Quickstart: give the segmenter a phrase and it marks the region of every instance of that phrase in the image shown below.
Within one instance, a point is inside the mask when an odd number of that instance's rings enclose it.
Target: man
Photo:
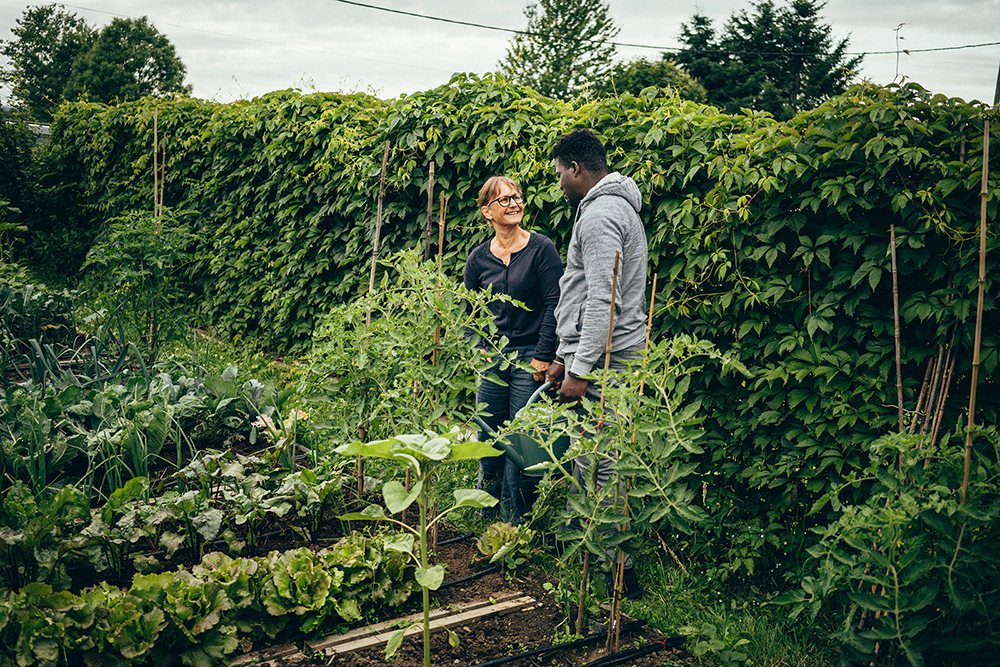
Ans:
[[[559,340],[555,359],[547,371],[546,379],[559,389],[559,401],[578,402],[583,397],[596,402],[600,400],[601,388],[583,377],[603,367],[607,346],[615,256],[619,257],[615,310],[611,340],[611,369],[621,370],[640,355],[645,345],[645,286],[647,270],[647,243],[644,227],[638,215],[642,204],[641,193],[633,179],[616,172],[608,173],[606,150],[600,140],[591,130],[577,129],[558,140],[552,152],[553,165],[563,193],[576,212],[564,273],[560,281],[560,298],[555,310],[556,334]],[[625,589],[627,597],[640,597],[642,592],[626,553]],[[598,467],[598,485],[603,487],[614,474],[610,459],[602,458]],[[574,463],[574,475],[580,480],[589,466],[588,457],[580,457]]]

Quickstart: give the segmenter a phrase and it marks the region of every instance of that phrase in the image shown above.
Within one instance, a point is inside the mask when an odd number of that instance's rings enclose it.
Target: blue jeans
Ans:
[[[505,456],[481,458],[477,488],[484,490],[500,500],[499,506],[482,509],[483,516],[492,519],[500,512],[502,519],[514,523],[520,523],[533,501],[534,484],[530,478],[525,478],[515,464]],[[483,406],[488,415],[482,415],[482,421],[495,431],[506,421],[511,420],[526,403],[541,383],[534,381],[530,374],[511,365],[502,371],[498,361],[481,382],[476,394],[476,403]],[[528,363],[533,359],[535,346],[506,347],[502,352],[509,360],[516,352],[518,361]],[[480,441],[493,442],[495,438],[486,432],[480,432]],[[495,377],[507,385],[503,386],[489,379]]]

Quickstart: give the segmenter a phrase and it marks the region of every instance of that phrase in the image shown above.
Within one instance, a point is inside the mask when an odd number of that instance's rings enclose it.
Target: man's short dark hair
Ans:
[[[589,129],[578,129],[570,132],[559,139],[553,148],[551,156],[553,160],[558,159],[566,168],[574,161],[586,170],[596,174],[604,174],[608,173],[607,154],[603,144],[596,134]]]

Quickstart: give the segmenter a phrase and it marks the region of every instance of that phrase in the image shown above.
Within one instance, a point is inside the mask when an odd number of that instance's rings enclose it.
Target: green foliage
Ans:
[[[15,251],[24,243],[28,228],[25,222],[24,209],[28,194],[28,185],[32,178],[34,138],[22,114],[0,112],[0,264],[11,264],[20,253]]]
[[[343,502],[342,490],[345,476],[342,470],[331,470],[331,465],[327,464],[318,472],[309,468],[304,468],[286,475],[280,485],[266,501],[263,507],[279,516],[290,511],[295,515],[309,519],[301,529],[305,538],[311,541],[325,522],[327,510]],[[337,459],[337,463],[343,466],[343,459]]]
[[[578,96],[594,83],[603,79],[611,68],[617,48],[613,41],[620,30],[609,14],[609,4],[598,2],[581,3],[564,0],[538,0],[538,2],[529,2],[524,11],[527,22],[525,30],[512,37],[505,57],[499,65],[500,71],[514,82],[528,86],[545,96],[568,101]]]
[[[139,18],[115,18],[98,32],[89,47],[74,60],[71,73],[62,92],[64,99],[72,100],[81,97],[95,102],[110,103],[149,96],[163,96],[171,93],[190,94],[192,87],[183,83],[186,68],[177,55],[175,46],[144,16]]]
[[[122,666],[133,664],[216,666],[236,649],[240,636],[255,641],[267,636],[273,640],[294,618],[302,628],[321,629],[360,619],[361,607],[401,603],[414,587],[413,568],[406,566],[400,553],[390,550],[382,539],[355,535],[319,552],[303,549],[253,559],[233,558],[217,553],[209,554],[194,569],[151,575],[136,575],[128,590],[103,584],[74,593],[35,581],[15,590],[0,588],[0,664],[54,667],[58,665],[95,664]]]
[[[609,145],[612,168],[634,176],[643,192],[651,268],[659,278],[652,339],[683,333],[706,341],[744,365],[750,374],[718,373],[711,364],[689,375],[684,405],[700,403],[701,411],[683,424],[702,453],[675,450],[675,456],[697,466],[682,481],[705,516],[675,527],[666,517],[656,530],[686,564],[728,587],[797,585],[803,561],[818,538],[811,530],[839,518],[807,510],[871,461],[870,443],[896,426],[889,226],[895,225],[904,407],[914,407],[928,361],[954,338],[956,362],[941,432],[955,431],[967,403],[977,279],[976,235],[982,168],[984,108],[932,94],[916,85],[880,87],[861,84],[781,124],[762,113],[732,115],[674,98],[628,94],[571,106],[496,79],[461,75],[437,89],[385,102],[358,95],[301,95],[290,90],[227,106],[191,100],[141,101],[110,108],[81,104],[65,106],[55,124],[52,151],[60,181],[77,190],[82,207],[95,223],[141,207],[150,199],[147,180],[152,110],[159,104],[161,127],[177,138],[169,158],[166,200],[178,210],[202,212],[192,220],[201,258],[188,268],[203,317],[224,332],[257,337],[282,350],[307,343],[325,314],[365,292],[376,201],[383,141],[392,140],[380,248],[382,255],[423,244],[428,161],[436,161],[436,189],[451,201],[442,274],[454,277],[469,249],[490,233],[477,222],[473,196],[487,176],[504,172],[517,178],[526,189],[529,224],[565,248],[571,218],[551,175],[548,154],[553,141],[572,126],[593,126]],[[991,377],[1000,362],[996,299],[995,239],[988,238],[986,289],[977,423],[996,423],[998,399]],[[987,185],[987,216],[996,216],[1000,158],[994,150]],[[325,371],[339,378],[359,356],[351,345]],[[841,506],[863,505],[868,485],[841,489]],[[342,312],[329,328],[357,338],[346,322]]]
[[[627,62],[616,64],[603,80],[599,80],[593,88],[593,94],[601,96],[617,96],[627,93],[637,97],[647,88],[672,89],[680,98],[697,102],[705,102],[707,95],[705,88],[685,71],[677,67],[676,63],[671,59],[651,60],[639,58]],[[665,91],[660,94],[670,94]]]
[[[686,626],[681,629],[682,634],[690,638],[692,646],[691,651],[694,656],[700,658],[709,655],[725,667],[733,667],[747,660],[747,653],[735,649],[743,647],[749,643],[748,639],[731,632],[731,626],[727,624],[721,626],[711,623],[705,623],[700,626]]]
[[[137,501],[144,499],[149,493],[149,483],[146,477],[137,477],[129,480],[120,488],[111,493],[100,512],[93,513],[90,524],[82,530],[81,534],[90,538],[97,547],[91,559],[97,571],[110,570],[115,583],[121,583],[124,577],[126,562],[133,544],[149,535],[138,516]]]
[[[997,529],[1000,501],[996,485],[1000,470],[1000,443],[993,428],[979,436],[968,501],[962,504],[960,492],[964,461],[962,437],[952,437],[938,450],[927,447],[927,437],[904,434],[887,435],[871,444],[872,462],[868,469],[849,476],[844,485],[869,488],[864,500],[844,504],[835,491],[812,508],[819,512],[828,500],[839,511],[839,519],[814,530],[821,538],[809,551],[812,572],[803,578],[801,588],[777,600],[790,605],[792,615],[808,611],[813,619],[825,605],[835,607],[842,622],[834,636],[844,644],[844,662],[873,660],[889,646],[915,667],[927,664],[964,664],[969,660],[988,663],[1000,657],[1000,638],[991,630],[1000,596],[995,574],[1000,563]]]
[[[88,274],[88,282],[97,295],[95,305],[100,311],[89,320],[93,326],[104,327],[116,333],[116,340],[140,343],[148,364],[154,361],[161,346],[184,333],[186,328],[182,315],[183,286],[178,280],[184,265],[191,259],[188,250],[194,240],[189,229],[178,222],[176,214],[169,212],[159,218],[139,211],[109,221],[107,228],[88,253],[83,268]]]
[[[331,380],[323,387],[328,395],[333,420],[340,430],[336,435],[343,440],[392,436],[441,419],[452,422],[466,420],[468,397],[476,392],[477,379],[491,366],[473,346],[478,337],[491,338],[489,331],[496,328],[487,303],[504,297],[468,290],[461,282],[438,276],[434,262],[420,263],[418,251],[390,255],[383,265],[392,268],[393,275],[386,273],[375,291],[333,310],[319,325],[310,359],[312,373]]]
[[[13,361],[21,353],[26,353],[32,339],[43,344],[66,344],[76,336],[75,292],[66,290],[52,290],[43,285],[25,281],[0,279],[0,344],[5,350],[3,357],[5,362]]]
[[[9,66],[0,73],[0,80],[11,86],[13,99],[38,121],[48,122],[64,98],[64,92],[78,58],[87,51],[94,40],[94,30],[75,14],[67,11],[56,4],[27,7],[11,29],[14,39],[0,41],[0,51],[8,60]]]
[[[236,367],[230,367],[221,375],[198,379],[180,375],[175,379],[163,371],[155,376],[137,375],[126,366],[130,359],[143,370],[141,355],[124,350],[109,369],[95,344],[84,358],[75,357],[69,367],[59,362],[53,347],[30,340],[31,377],[21,384],[9,383],[0,397],[0,469],[9,477],[24,480],[39,496],[55,483],[75,482],[91,497],[107,495],[122,487],[131,478],[149,476],[150,468],[165,447],[172,447],[176,465],[181,468],[197,454],[193,442],[209,433],[223,439],[241,432],[247,433],[251,415],[273,409],[285,399],[271,388],[253,380],[238,383]],[[215,472],[203,469],[181,472],[185,481],[201,484],[203,478],[210,479]],[[76,374],[82,370],[91,375]]]
[[[743,108],[770,112],[777,119],[788,120],[798,111],[814,108],[829,97],[842,94],[855,77],[863,56],[847,57],[848,37],[834,43],[831,26],[820,23],[819,13],[824,4],[813,0],[789,0],[788,6],[777,8],[772,0],[753,2],[753,13],[743,10],[732,14],[721,33],[717,36],[709,18],[697,11],[681,29],[680,40],[687,48],[677,53],[676,60],[707,92],[707,101],[729,113],[739,113]]]
[[[67,556],[87,543],[87,537],[74,536],[73,525],[77,520],[89,518],[89,506],[84,495],[72,486],[64,487],[52,496],[36,499],[25,485],[15,482],[3,496],[4,509],[11,524],[0,530],[0,567],[5,585],[15,590],[36,583],[45,583],[60,591],[68,588],[71,582],[67,570]]]
[[[182,84],[186,70],[176,53],[174,46],[145,18],[114,18],[109,25],[96,30],[80,18],[56,4],[27,7],[11,32],[15,38],[1,41],[0,51],[11,63],[0,75],[0,80],[10,85],[15,102],[27,110],[37,121],[50,122],[60,102],[82,98],[103,103],[171,93],[190,93],[192,87]]]
[[[713,475],[704,501],[728,521],[703,523],[691,537],[678,544],[700,558],[724,564],[717,576],[775,573],[800,561],[811,539],[806,531],[823,518],[806,514],[813,501],[841,483],[848,471],[869,466],[866,445],[897,424],[893,342],[891,265],[888,253],[888,225],[896,224],[904,406],[914,406],[927,363],[953,336],[959,351],[972,349],[977,260],[975,245],[964,242],[974,234],[981,163],[981,142],[968,140],[966,162],[960,161],[961,140],[951,127],[966,127],[972,138],[981,118],[972,107],[911,87],[894,90],[859,87],[783,125],[769,125],[736,141],[732,160],[713,174],[719,184],[706,199],[703,223],[691,229],[681,219],[670,233],[681,254],[663,258],[659,277],[668,281],[659,329],[683,331],[714,342],[744,363],[754,379],[700,374],[692,379],[690,398],[701,400],[706,419],[702,470]],[[960,406],[968,402],[969,356],[959,353],[942,433],[962,422]],[[984,314],[982,362],[988,373],[996,367],[995,309],[989,304]],[[976,420],[992,424],[998,419],[995,388],[989,383],[979,385]],[[987,278],[987,295],[997,289]]]
[[[66,406],[75,403],[80,389],[73,387],[67,388],[57,395],[41,396],[20,385],[10,385],[0,399],[0,467],[4,475],[25,480],[29,483],[36,497],[40,497],[48,490],[50,485],[59,480],[65,468],[81,450],[81,443],[58,427],[66,420],[59,418]]]
[[[262,597],[267,612],[274,616],[293,614],[301,616],[309,614],[301,629],[307,632],[321,622],[328,609],[328,600],[332,589],[338,588],[342,580],[343,572],[336,572],[338,580],[334,578],[334,573],[327,572],[314,552],[304,547],[296,550],[284,552],[272,552],[268,565],[273,575],[262,591]]]

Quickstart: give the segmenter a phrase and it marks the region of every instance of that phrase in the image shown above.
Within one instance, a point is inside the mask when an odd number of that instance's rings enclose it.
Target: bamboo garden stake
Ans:
[[[616,553],[616,572],[614,592],[612,600],[611,625],[613,632],[609,632],[606,649],[618,652],[620,644],[621,616],[621,607],[624,595],[624,579],[625,561],[624,556],[619,549]],[[654,271],[644,349],[643,368],[647,365],[645,354],[648,352],[652,326],[657,285],[657,275]],[[639,396],[644,393],[644,377],[640,379]],[[630,514],[626,495],[624,513],[626,517]],[[633,438],[633,445],[636,441],[637,433]],[[627,524],[621,527],[622,531],[627,528]]]
[[[370,295],[374,290],[374,284],[377,261],[379,253],[380,230],[382,218],[385,183],[385,175],[390,145],[389,139],[384,142],[384,150],[381,171],[379,193],[377,203],[377,211],[373,242],[373,247],[368,291]],[[370,326],[371,322],[371,309],[369,308],[366,317],[366,326]]]
[[[895,228],[895,224],[890,224],[890,247],[892,278],[892,294],[894,321],[894,339],[897,398],[898,432],[904,433],[903,385],[901,373],[901,353],[899,307],[897,263]]]
[[[980,239],[977,308],[977,313],[971,374],[971,382],[965,450],[964,468],[961,497],[963,505],[967,500],[970,475],[972,444],[972,430],[974,426],[974,418],[980,358],[982,323],[984,300],[985,279],[986,225],[988,190],[988,169],[990,130],[990,123],[988,117],[984,122],[983,158],[981,193]],[[998,79],[998,93],[1000,93],[1000,79]],[[996,98],[993,105],[996,106]]]
[[[617,284],[620,256],[616,250],[613,274],[607,341],[604,368],[605,372],[609,370],[612,351],[612,342]],[[589,569],[590,553],[586,552],[584,557],[579,595],[579,604],[576,622],[576,634],[582,634],[583,620],[584,616]],[[603,410],[605,401],[604,388],[602,384],[599,406],[603,416]],[[595,451],[594,470],[595,486],[599,463],[596,459]],[[598,427],[602,424],[604,420],[599,420]]]
[[[434,193],[435,173],[435,162],[432,160],[429,164],[427,195],[427,211],[426,234],[423,259],[426,263],[430,258],[430,252],[432,229]]]
[[[440,296],[442,280],[443,254],[448,199],[444,192],[440,192],[439,223],[438,272],[437,290]],[[441,325],[439,321],[435,329],[432,362],[434,366],[438,365],[440,356],[438,346],[440,342]],[[438,537],[438,523],[434,522],[432,526],[431,541],[432,549],[437,549]],[[430,517],[432,521],[436,514],[436,505],[432,503],[430,510]],[[427,478],[428,488],[431,483],[431,479]]]
[[[383,210],[383,205],[385,186],[385,177],[390,144],[387,139],[384,143],[383,157],[381,166],[380,183],[377,205],[376,222],[374,232],[373,245],[368,292],[370,296],[374,290],[375,274],[379,251],[380,232]],[[358,454],[356,462],[356,479],[357,491],[359,500],[363,496],[364,486],[364,463],[362,457]],[[366,314],[366,328],[371,326],[371,308],[370,304]],[[364,426],[360,430],[360,440],[364,442],[365,438]]]
[[[158,109],[154,108],[153,121],[153,206],[154,234],[158,237],[161,231],[161,221],[163,209],[163,192],[165,188],[166,136],[162,141],[162,153],[158,130]],[[150,349],[154,347],[155,329],[155,307],[151,306],[149,314],[149,331],[148,336]]]

